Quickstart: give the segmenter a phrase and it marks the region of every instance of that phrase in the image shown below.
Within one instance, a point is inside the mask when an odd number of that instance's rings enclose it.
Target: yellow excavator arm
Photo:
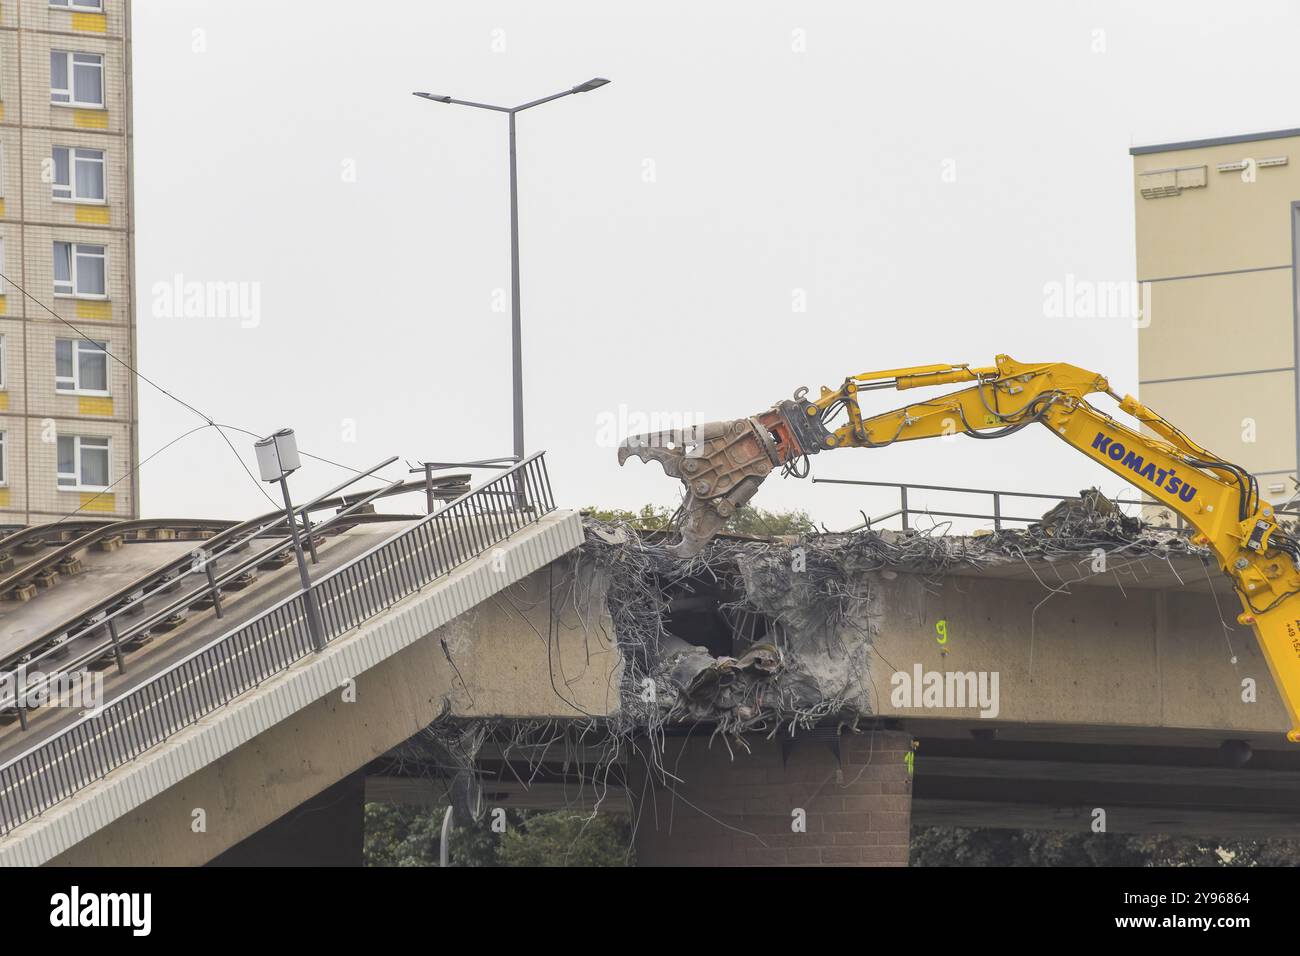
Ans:
[[[673,548],[683,557],[699,552],[776,467],[799,478],[808,474],[807,456],[842,447],[881,447],[899,441],[963,434],[982,439],[1002,438],[1036,422],[1182,517],[1194,530],[1195,542],[1209,547],[1232,582],[1243,607],[1238,623],[1252,625],[1291,720],[1290,741],[1300,740],[1300,541],[1277,522],[1271,505],[1261,499],[1254,476],[1196,444],[1176,427],[1132,397],[1116,395],[1101,375],[1063,363],[1024,364],[999,355],[994,366],[932,365],[851,375],[838,389],[824,388],[814,401],[804,389],[757,416],[626,438],[619,450],[620,465],[630,456],[661,462],[667,474],[682,479],[686,492],[679,523],[683,540]],[[969,382],[969,387],[864,419],[858,401],[860,391],[911,388]],[[1085,400],[1092,392],[1110,395],[1127,415],[1159,437],[1151,437],[1110,417]]]

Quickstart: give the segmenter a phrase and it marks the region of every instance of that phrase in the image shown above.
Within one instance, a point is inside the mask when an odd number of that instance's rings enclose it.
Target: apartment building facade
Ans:
[[[134,470],[138,462],[136,380],[127,367],[136,365],[131,158],[130,0],[0,0],[0,275],[0,464],[0,524],[38,524],[72,514],[137,517],[140,509]]]
[[[1297,276],[1300,272],[1300,128],[1133,148],[1136,218],[1137,276],[1145,285],[1146,307],[1139,328],[1140,399],[1175,423],[1209,450],[1256,473],[1265,497],[1277,504],[1294,494],[1300,445],[1300,379],[1297,375],[1300,317],[1297,307]]]

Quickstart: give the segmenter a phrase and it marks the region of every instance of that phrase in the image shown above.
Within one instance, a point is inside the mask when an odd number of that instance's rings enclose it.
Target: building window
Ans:
[[[58,464],[57,487],[90,490],[106,490],[109,486],[109,457],[110,439],[106,437],[58,436],[57,441]]]
[[[98,245],[55,241],[53,245],[54,265],[54,293],[58,295],[92,298],[107,298],[106,281],[106,251],[104,246]]]
[[[55,146],[53,150],[53,198],[81,202],[96,202],[101,203],[105,201],[105,173],[104,150]]]
[[[7,457],[6,434],[4,431],[0,431],[0,486],[7,485]]]
[[[4,238],[0,235],[0,296],[6,295],[6,282],[4,277],[7,275],[5,264],[5,257]]]
[[[5,335],[0,334],[0,389],[7,388],[7,358],[6,339]]]
[[[87,394],[108,395],[106,343],[79,339],[57,339],[55,353],[55,385],[57,390]]]
[[[101,54],[80,53],[51,50],[51,103],[100,108],[104,107],[103,86],[103,58]]]
[[[49,0],[49,6],[53,8],[64,9],[83,12],[102,12],[103,8],[103,0]]]

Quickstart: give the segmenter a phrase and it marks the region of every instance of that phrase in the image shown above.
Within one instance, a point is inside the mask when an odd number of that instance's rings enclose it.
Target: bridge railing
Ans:
[[[863,523],[849,530],[877,529],[885,522],[895,518],[899,519],[904,530],[911,529],[913,517],[922,516],[992,521],[995,530],[1002,530],[1005,523],[1026,524],[1041,521],[1042,515],[1027,517],[1008,514],[1006,508],[1008,500],[1029,499],[1059,502],[1076,499],[1078,495],[1063,495],[1014,491],[997,489],[968,488],[927,484],[884,482],[862,480],[813,478],[814,483],[851,485],[895,489],[898,494],[898,507],[886,513],[870,517],[863,513]],[[926,506],[912,507],[917,490],[960,494],[982,498],[987,504],[974,511],[956,511],[940,510]],[[1117,504],[1169,509],[1154,499],[1110,499]],[[1183,518],[1175,513],[1176,527],[1181,530],[1184,526]]]
[[[114,699],[97,712],[88,714],[0,766],[0,833],[7,833],[292,665],[316,652],[308,627],[306,599],[316,600],[322,612],[327,643],[555,510],[543,453],[538,452],[312,584],[311,592],[298,592]]]

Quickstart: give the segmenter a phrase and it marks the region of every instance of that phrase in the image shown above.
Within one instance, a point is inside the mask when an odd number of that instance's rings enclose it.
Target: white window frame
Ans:
[[[0,391],[7,390],[7,340],[5,334],[0,333]]]
[[[107,205],[108,201],[107,167],[106,150],[88,147],[54,145],[52,149],[51,158],[57,176],[57,163],[54,158],[55,151],[64,150],[68,153],[68,167],[69,181],[65,187],[56,181],[51,184],[53,201],[81,204]],[[101,190],[104,194],[103,198],[81,197],[76,194],[77,181],[76,164],[80,162],[98,162],[100,168]],[[98,158],[77,156],[81,152],[98,154]],[[67,188],[67,196],[57,194],[60,188]],[[3,156],[0,151],[0,162]]]
[[[72,298],[102,301],[109,301],[109,257],[107,244],[77,242],[69,240],[54,240],[55,247],[61,243],[71,246],[70,264],[71,276],[71,291],[60,290],[57,278],[54,279],[55,298]],[[103,294],[78,291],[78,260],[81,247],[92,247],[102,249],[102,257],[104,261],[104,282],[105,290]],[[54,251],[52,245],[52,277]],[[85,253],[91,257],[96,253]]]
[[[78,12],[103,13],[103,0],[56,0],[48,0],[49,7],[54,9]]]
[[[0,234],[0,273],[5,273],[5,253],[4,236]],[[7,295],[7,287],[4,279],[0,277],[0,296]]]
[[[51,50],[51,56],[62,56],[66,58],[65,66],[69,84],[67,90],[54,87],[53,70],[51,66],[50,91],[50,98],[53,105],[81,108],[98,109],[107,108],[104,99],[106,93],[105,82],[105,69],[104,54],[81,51]],[[81,101],[75,98],[75,69],[78,57],[92,57],[97,59],[100,72],[100,90],[101,100],[97,102]],[[67,99],[55,98],[66,95]],[[91,65],[84,62],[80,65]]]
[[[7,434],[5,430],[0,430],[0,487],[5,487],[8,485],[7,476],[8,458],[7,451]]]
[[[57,471],[59,464],[56,438],[56,488],[65,491],[74,491],[103,492],[112,487],[112,438],[103,436],[62,435],[57,438],[72,438],[74,445],[74,474],[69,474]],[[95,450],[104,449],[107,456],[106,476],[109,482],[102,486],[82,485],[82,444],[87,441],[94,442]],[[64,484],[64,478],[71,478],[76,484]]]
[[[55,364],[55,390],[61,394],[106,397],[110,396],[109,377],[108,342],[94,343],[85,339],[61,339],[56,339]],[[100,352],[104,355],[106,388],[102,390],[84,388],[81,384],[81,368],[80,363],[83,352],[88,353]],[[73,373],[71,378],[58,376],[57,367],[57,351],[59,342],[68,342],[72,348],[72,359]],[[102,343],[103,349],[94,347]],[[67,383],[68,387],[61,387],[61,383]]]

